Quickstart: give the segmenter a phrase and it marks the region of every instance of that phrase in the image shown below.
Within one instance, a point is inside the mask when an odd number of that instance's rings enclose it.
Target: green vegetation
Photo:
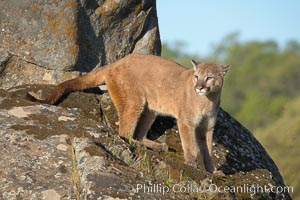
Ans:
[[[239,34],[235,33],[227,36],[217,45],[213,49],[211,54],[205,57],[184,53],[184,44],[179,42],[174,45],[164,44],[163,47],[162,56],[175,60],[184,66],[191,68],[190,59],[194,59],[200,61],[211,61],[223,64],[227,64],[231,65],[230,72],[226,75],[224,88],[222,95],[222,107],[233,116],[239,120],[242,124],[253,132],[267,150],[278,166],[282,174],[287,185],[295,187],[292,196],[296,199],[300,199],[300,185],[297,179],[300,178],[297,171],[300,167],[300,161],[297,156],[300,152],[298,147],[300,143],[299,135],[300,131],[300,45],[297,41],[289,41],[282,47],[278,45],[275,41],[251,41],[243,42],[239,41]]]
[[[261,141],[263,145],[268,151],[271,156],[275,161],[281,172],[287,185],[294,187],[294,199],[300,199],[300,195],[299,191],[300,185],[299,178],[299,174],[298,170],[300,169],[299,154],[299,149],[300,139],[299,135],[300,131],[300,97],[299,97],[285,105],[283,113],[279,119],[266,128],[261,129],[257,130],[256,134],[257,138]]]

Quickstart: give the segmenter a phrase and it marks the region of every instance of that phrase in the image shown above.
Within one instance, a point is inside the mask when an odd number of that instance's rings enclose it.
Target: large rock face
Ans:
[[[160,42],[156,12],[155,1],[149,0],[132,0],[128,1],[116,0],[96,1],[89,1],[81,0],[79,2],[78,23],[78,40],[79,50],[78,61],[76,66],[78,69],[88,71],[99,63],[102,65],[113,62],[121,58],[130,53],[156,54],[160,54]]]
[[[90,71],[98,64],[102,65],[113,62],[121,58],[130,53],[143,53],[160,54],[160,43],[156,11],[155,1],[149,0],[132,0],[128,1],[112,0],[93,0],[89,1],[83,0],[49,0],[45,1],[35,0],[26,0],[22,1],[13,0],[9,1],[0,1],[0,26],[1,30],[0,39],[0,54],[10,54],[21,58],[26,61],[47,69],[64,70],[76,69],[80,71]]]

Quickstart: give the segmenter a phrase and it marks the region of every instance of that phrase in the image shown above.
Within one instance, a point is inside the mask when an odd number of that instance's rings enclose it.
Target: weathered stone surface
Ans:
[[[91,127],[82,126],[78,121],[76,114],[76,109],[69,111],[56,107],[38,106],[20,98],[25,96],[25,93],[20,92],[20,88],[15,88],[9,92],[1,89],[0,93],[0,142],[2,158],[0,162],[1,172],[0,170],[1,178],[0,199],[77,199],[78,189],[75,181],[76,173],[75,157],[73,153],[72,138],[77,135],[82,137],[89,134],[87,128],[99,128],[96,124]],[[90,123],[83,118],[87,126]]]
[[[113,0],[99,1],[93,0],[89,1],[83,0],[64,0],[60,1],[54,0],[41,1],[37,0],[26,0],[22,1],[13,0],[9,1],[0,1],[0,41],[2,52],[8,52],[24,61],[29,62],[44,68],[62,71],[73,69],[81,71],[89,71],[94,68],[97,64],[102,65],[113,62],[121,58],[130,53],[143,53],[160,54],[160,43],[156,11],[155,1],[149,0],[135,0],[125,1]]]
[[[1,47],[0,48],[0,75],[5,68],[6,66],[6,64],[11,56],[10,54]]]
[[[78,171],[80,179],[81,187],[80,199],[88,199],[92,200],[97,198],[104,199],[158,199],[162,197],[162,194],[158,193],[142,193],[137,191],[137,184],[143,184],[154,179],[147,175],[139,176],[139,174],[136,170],[125,165],[112,156],[108,154],[101,147],[94,144],[88,138],[74,138],[74,150],[76,157]],[[165,196],[168,200],[176,195],[172,192],[171,192]],[[188,199],[188,195],[182,195],[182,194],[177,197],[183,199]]]
[[[117,0],[95,1],[91,1],[79,0],[78,25],[78,37],[79,51],[77,69],[88,71],[93,68],[96,64],[104,65],[115,61],[130,53],[160,54],[160,42],[156,10],[155,1],[149,0],[137,0],[121,1]]]
[[[39,112],[39,108],[27,106],[28,107],[14,107],[9,110],[1,109],[0,114],[1,123],[0,126],[0,147],[1,151],[0,172],[0,189],[1,199],[44,199],[60,199],[67,196],[71,198],[75,198],[75,189],[72,183],[72,163],[70,157],[70,145],[66,143],[69,136],[65,135],[55,136],[51,136],[42,141],[35,138],[28,130],[29,134],[26,134],[26,128],[22,126],[28,117],[34,113]],[[64,150],[56,148],[61,145],[65,146]],[[40,127],[36,127],[36,131],[38,131]],[[47,198],[50,194],[52,198]]]
[[[77,56],[79,48],[77,44],[77,0],[65,0],[61,1],[49,0],[45,1],[33,0],[27,0],[21,1],[13,0],[11,1],[0,1],[0,28],[1,26],[0,42],[4,49],[11,51],[16,56],[20,57],[25,60],[50,69],[59,69],[70,68],[76,64]]]
[[[30,83],[41,84],[57,84],[66,80],[80,76],[79,73],[74,71],[72,72],[67,72],[61,73],[60,71],[48,70],[40,67],[34,64],[26,62],[20,58],[13,56],[8,58],[3,66],[4,71],[0,75],[0,88],[5,89]]]
[[[24,99],[26,91],[42,89],[47,92],[52,87],[35,85],[18,87],[7,90],[0,90],[0,141],[2,157],[0,161],[1,171],[1,179],[0,198],[26,198],[30,199],[46,198],[50,196],[67,199],[168,199],[251,199],[251,192],[226,192],[222,193],[206,190],[212,184],[221,187],[229,186],[233,187],[244,186],[249,187],[265,186],[269,188],[273,186],[285,186],[276,166],[262,147],[249,132],[222,110],[219,115],[214,141],[213,154],[213,160],[227,175],[223,177],[214,176],[206,172],[200,163],[197,169],[184,164],[180,141],[176,127],[167,130],[166,141],[169,146],[169,152],[160,153],[149,150],[141,146],[122,140],[115,134],[115,130],[105,125],[118,120],[109,118],[117,116],[108,94],[101,95],[100,102],[105,101],[105,106],[101,106],[104,115],[101,122],[97,120],[98,112],[93,111],[87,115],[84,106],[90,103],[98,109],[98,102],[91,99],[97,99],[94,95],[87,93],[76,93],[67,97],[62,105],[67,108],[34,104]],[[253,199],[290,199],[288,193],[270,193],[266,192],[254,194]],[[202,192],[173,192],[174,186],[178,189],[191,187],[202,188]],[[145,188],[152,189],[156,186],[170,188],[164,195],[162,191],[151,192],[142,190]],[[152,130],[166,126],[167,120],[155,122],[160,127],[152,127]],[[78,95],[83,96],[82,103],[76,104]],[[138,184],[142,185],[143,189],[137,189]],[[93,113],[95,117],[90,117]]]

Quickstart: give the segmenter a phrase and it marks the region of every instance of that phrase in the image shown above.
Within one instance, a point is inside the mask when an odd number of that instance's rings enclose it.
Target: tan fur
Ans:
[[[117,109],[120,121],[119,134],[122,137],[132,137],[148,147],[156,149],[165,149],[166,146],[146,139],[146,135],[157,115],[169,115],[175,117],[177,121],[184,154],[185,163],[194,165],[199,151],[200,150],[206,170],[214,173],[215,169],[211,160],[212,137],[220,102],[220,98],[223,81],[223,77],[229,68],[212,63],[207,62],[198,64],[193,60],[194,69],[189,70],[172,61],[157,56],[147,55],[132,54],[114,63],[95,70],[83,76],[61,83],[47,99],[43,100],[35,98],[38,101],[43,103],[54,104],[64,93],[97,86],[105,82],[113,102]]]

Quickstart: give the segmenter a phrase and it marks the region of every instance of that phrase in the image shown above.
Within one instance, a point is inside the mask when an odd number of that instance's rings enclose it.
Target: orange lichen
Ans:
[[[50,20],[46,26],[46,28],[56,35],[59,39],[60,38],[62,34],[60,30],[59,29],[59,28],[61,24],[61,20],[60,20],[56,18],[51,20]]]
[[[39,6],[35,4],[31,6],[32,11],[34,11],[34,12],[39,10]]]
[[[75,0],[70,0],[65,2],[64,2],[61,7],[62,11],[63,10],[69,7],[73,7],[77,5],[75,4],[77,4]]]
[[[59,2],[57,1],[59,0],[54,0],[52,4],[53,4],[54,7],[57,7]]]
[[[75,45],[70,45],[70,46],[67,51],[68,51],[69,54],[73,55],[77,55],[79,50],[78,45],[73,44]]]
[[[76,41],[76,28],[77,30],[76,24],[74,21],[73,23],[65,24],[67,25],[63,26],[63,32],[65,35],[67,39],[68,40],[75,43]],[[75,45],[70,45],[70,47],[68,49],[68,53],[70,53],[72,55],[77,55],[78,53],[78,46],[74,44]]]
[[[78,53],[79,48],[77,44],[76,45],[77,35],[77,26],[76,21],[78,13],[77,14],[76,0],[69,0],[64,2],[56,1],[60,3],[56,6],[60,9],[58,11],[50,10],[44,10],[42,14],[42,16],[46,21],[46,25],[42,28],[49,33],[54,37],[60,41],[64,41],[64,42],[66,46],[66,53],[72,57],[77,55]],[[46,53],[49,50],[45,50]]]
[[[55,13],[51,11],[46,11],[43,13],[47,20],[49,21],[54,19],[55,17]]]
[[[108,0],[104,2],[104,4],[99,7],[95,10],[95,13],[98,15],[104,15],[108,16],[109,15],[113,12],[115,12],[118,5],[117,4],[114,0]]]
[[[76,23],[74,19],[75,18],[76,20],[77,13],[75,9],[70,9],[70,11],[66,12],[66,8],[72,7],[76,6],[76,1],[72,0],[68,1],[64,2],[60,8],[58,13],[55,13],[51,11],[46,11],[43,13],[45,18],[49,21],[48,22],[45,27],[45,28],[53,33],[56,37],[61,38],[63,34],[64,35],[66,36],[67,40],[75,41],[76,39]],[[74,18],[69,19],[71,20],[66,21],[67,15],[74,16]]]
[[[60,10],[59,14],[59,18],[65,18],[67,15],[65,11],[61,10]]]
[[[74,23],[69,23],[63,26],[63,32],[67,38],[71,39],[72,40],[76,39],[75,38],[75,33],[74,35],[76,28],[76,24]]]
[[[100,14],[104,11],[102,11],[103,8],[101,6],[99,7],[95,10],[95,13],[98,15],[102,15]]]
[[[142,8],[141,4],[137,4],[135,7],[135,12],[138,13],[142,10]]]

